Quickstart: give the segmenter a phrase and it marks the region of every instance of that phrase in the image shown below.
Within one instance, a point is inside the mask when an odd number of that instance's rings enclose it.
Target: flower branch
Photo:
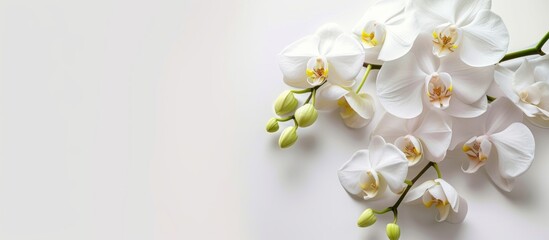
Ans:
[[[500,61],[501,62],[531,55],[539,55],[543,56],[547,53],[543,52],[542,48],[544,45],[549,39],[549,33],[548,31],[545,35],[535,47],[519,51],[506,54]]]

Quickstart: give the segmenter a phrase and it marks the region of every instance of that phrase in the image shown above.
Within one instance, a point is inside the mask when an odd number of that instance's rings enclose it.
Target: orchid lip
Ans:
[[[376,172],[374,171],[367,171],[363,177],[363,178],[360,184],[360,187],[365,194],[366,194],[365,198],[370,198],[375,197],[379,189],[379,177],[378,177]]]
[[[371,48],[379,45],[383,43],[385,36],[385,30],[383,26],[383,25],[376,21],[369,21],[364,27],[361,33],[360,39],[363,44],[366,48]]]
[[[427,95],[430,101],[434,107],[441,109],[445,109],[449,106],[449,102],[451,98],[453,90],[452,87],[451,79],[444,78],[439,75],[439,73],[435,73],[431,74],[429,80],[427,84]]]
[[[416,164],[421,160],[423,156],[423,152],[422,145],[419,139],[411,135],[405,135],[407,136],[400,137],[395,140],[395,146],[401,150],[405,155],[408,161],[408,166],[412,166]]]
[[[325,57],[321,56],[310,58],[307,64],[306,74],[307,78],[307,82],[312,86],[318,86],[322,84],[327,80],[328,76],[328,63]]]

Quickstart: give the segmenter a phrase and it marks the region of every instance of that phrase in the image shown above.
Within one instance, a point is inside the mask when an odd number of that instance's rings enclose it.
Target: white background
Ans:
[[[314,126],[299,132],[301,138],[293,148],[281,151],[276,145],[278,136],[264,133],[264,124],[272,115],[272,102],[284,88],[275,55],[285,46],[327,22],[337,22],[349,30],[372,2],[343,0],[336,1],[304,0],[255,1],[249,0],[203,1],[137,1],[1,0],[0,5],[0,239],[364,239],[385,239],[384,227],[389,218],[381,217],[373,228],[361,229],[354,226],[358,215],[369,205],[348,196],[339,184],[335,171],[356,151],[367,146],[366,132],[347,129],[335,114],[322,114]],[[519,179],[515,191],[509,194],[497,190],[484,173],[465,175],[459,169],[459,153],[454,153],[441,165],[445,176],[469,202],[469,214],[463,224],[434,223],[434,209],[404,205],[399,212],[403,239],[539,239],[549,234],[545,220],[549,212],[547,184],[549,131],[532,127],[536,140],[536,158],[530,170]],[[548,4],[547,0],[517,1],[494,0],[493,8],[506,22],[511,35],[511,49],[516,50],[534,43],[549,29]]]

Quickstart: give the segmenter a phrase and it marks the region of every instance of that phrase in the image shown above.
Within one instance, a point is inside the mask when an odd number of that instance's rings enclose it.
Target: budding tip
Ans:
[[[394,223],[388,223],[386,229],[386,233],[389,239],[392,240],[398,240],[400,236],[400,229],[398,225]]]

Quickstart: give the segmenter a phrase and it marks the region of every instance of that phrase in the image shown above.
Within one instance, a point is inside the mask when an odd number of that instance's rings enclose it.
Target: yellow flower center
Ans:
[[[377,46],[378,42],[378,41],[375,37],[375,33],[373,32],[366,32],[363,30],[361,35],[361,39],[363,43],[369,46],[373,46],[371,47]]]
[[[456,25],[451,25],[443,28],[438,28],[433,31],[433,42],[437,51],[437,55],[442,56],[454,51],[458,46],[458,33]]]
[[[306,70],[307,80],[311,85],[316,86],[321,84],[327,79],[328,75],[328,65],[326,59],[325,59],[321,57],[317,57],[314,61],[315,62],[310,61],[314,59],[309,60],[308,66]]]

